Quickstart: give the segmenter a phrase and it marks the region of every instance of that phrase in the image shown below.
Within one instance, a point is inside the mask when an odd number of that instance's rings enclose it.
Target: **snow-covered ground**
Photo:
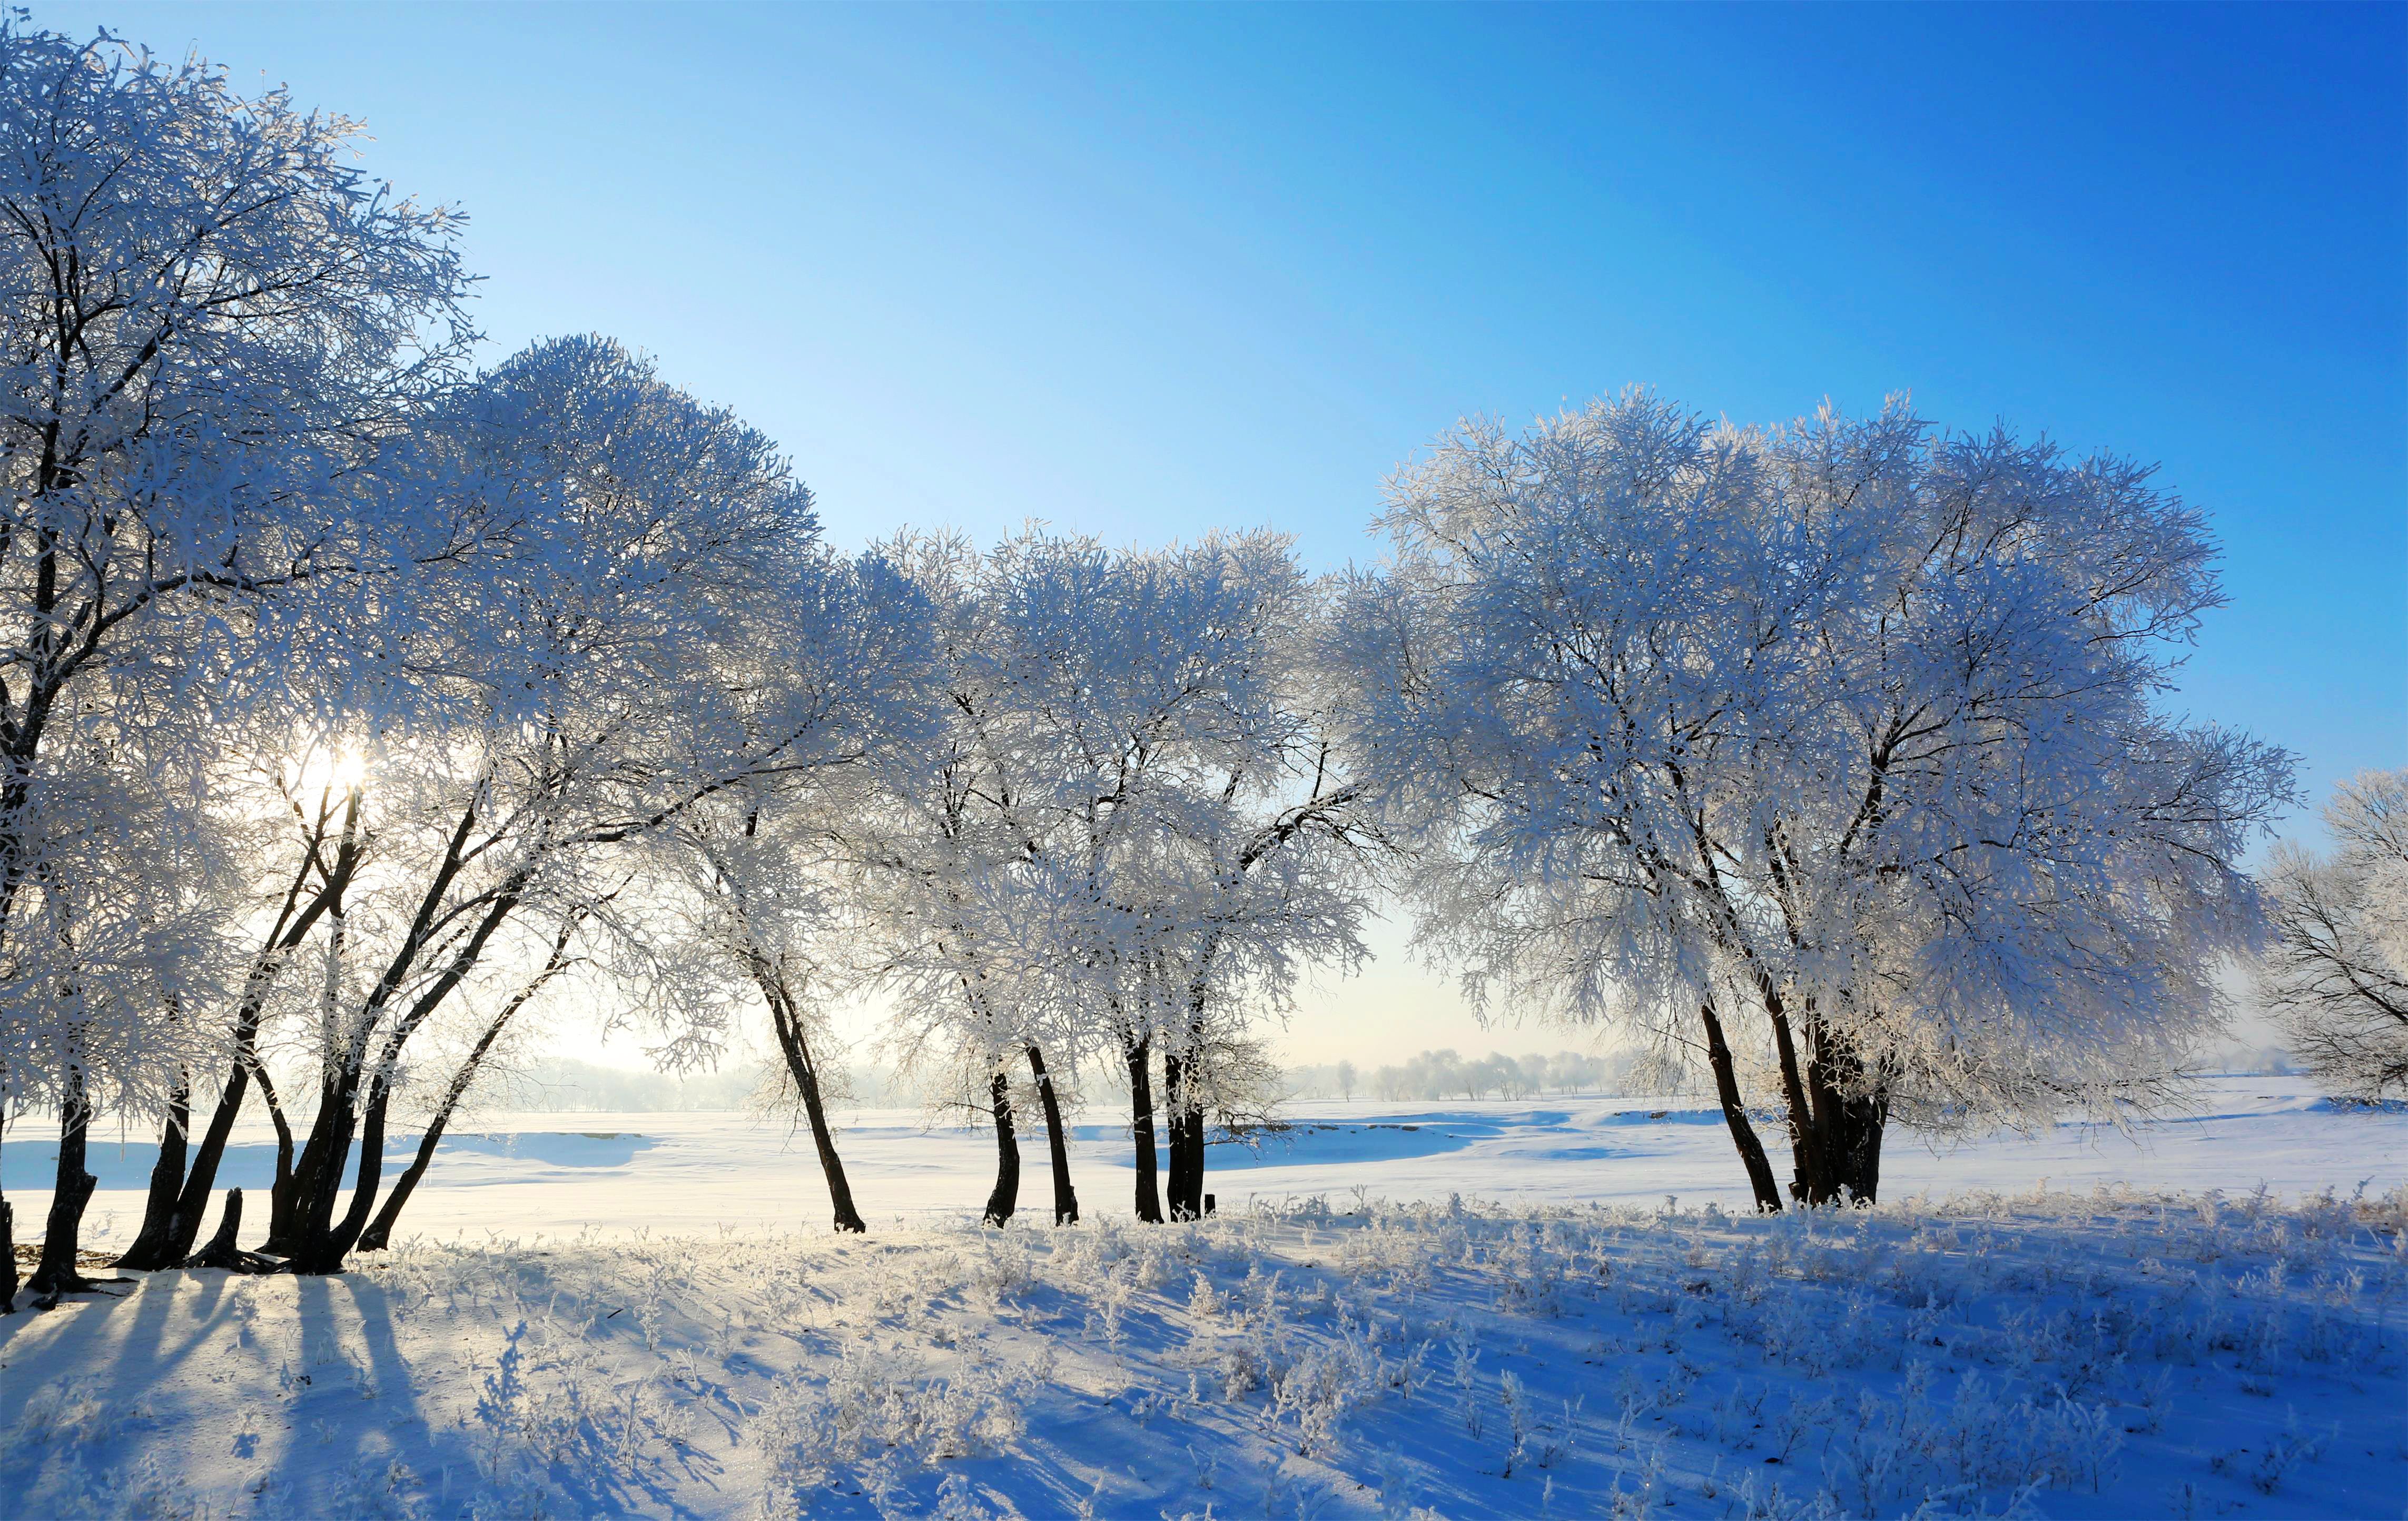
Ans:
[[[1719,1112],[1697,1098],[1579,1098],[1444,1103],[1298,1101],[1287,1109],[1293,1129],[1254,1145],[1211,1145],[1208,1185],[1226,1208],[1309,1196],[1442,1201],[1450,1196],[1518,1202],[1748,1203],[1745,1183]],[[403,1231],[442,1241],[644,1230],[666,1234],[825,1227],[825,1194],[807,1134],[745,1112],[559,1113],[484,1115],[448,1138],[404,1219]],[[2128,1138],[2106,1127],[2069,1123],[2041,1137],[2002,1136],[1941,1152],[1896,1136],[1884,1155],[1884,1194],[1895,1198],[2133,1184],[2162,1190],[2243,1192],[2261,1185],[2286,1196],[2367,1183],[2373,1193],[2408,1181],[2408,1115],[2340,1112],[2301,1079],[2245,1075],[2210,1081],[2189,1112]],[[871,1110],[848,1114],[840,1144],[858,1205],[874,1225],[977,1210],[994,1179],[994,1143],[988,1131],[928,1127],[918,1111]],[[93,1141],[90,1166],[100,1181],[88,1218],[87,1243],[101,1248],[132,1237],[156,1143],[131,1136]],[[1125,1129],[1095,1112],[1075,1126],[1071,1169],[1085,1211],[1131,1212],[1132,1177]],[[56,1155],[49,1138],[19,1129],[0,1151],[0,1178],[22,1223],[40,1220]],[[238,1130],[219,1183],[264,1191],[272,1177],[273,1138],[264,1123]],[[1022,1129],[1023,1208],[1041,1213],[1051,1202],[1051,1176],[1041,1129]],[[404,1132],[389,1146],[388,1178],[405,1166],[417,1137]]]
[[[1163,1228],[1129,1223],[1124,1142],[1106,1124],[1082,1126],[1074,1162],[1088,1224],[1050,1229],[1042,1144],[1026,1144],[1022,1221],[1000,1234],[974,1225],[993,1160],[984,1134],[923,1133],[911,1114],[861,1114],[843,1141],[872,1238],[832,1238],[809,1147],[744,1116],[492,1116],[446,1149],[404,1226],[418,1241],[337,1280],[152,1274],[124,1297],[0,1320],[0,1515],[1080,1514],[1127,1516],[1606,1514],[1707,1517],[2033,1512],[2054,1515],[2402,1515],[2408,1491],[2408,1114],[2333,1109],[2293,1081],[2221,1079],[2198,1112],[2128,1138],[2076,1126],[1934,1155],[1894,1144],[1880,1210],[1744,1219],[1727,1134],[1694,1100],[1297,1105],[1296,1127],[1255,1151],[1214,1147],[1215,1219]],[[95,1147],[97,1244],[131,1230],[148,1148]],[[39,1220],[45,1148],[20,1135],[1,1164],[21,1221]],[[266,1155],[248,1137],[225,1181],[262,1185]]]

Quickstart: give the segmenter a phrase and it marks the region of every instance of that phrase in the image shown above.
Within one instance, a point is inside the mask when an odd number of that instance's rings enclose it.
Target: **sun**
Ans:
[[[296,790],[304,795],[347,795],[361,788],[366,777],[366,759],[354,746],[314,746],[301,753],[296,768]]]

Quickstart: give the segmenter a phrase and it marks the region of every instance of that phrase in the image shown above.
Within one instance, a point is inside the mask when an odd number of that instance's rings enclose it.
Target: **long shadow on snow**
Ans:
[[[303,1357],[293,1396],[281,1412],[291,1425],[269,1484],[290,1514],[310,1514],[312,1504],[332,1504],[334,1485],[346,1467],[364,1458],[378,1464],[397,1456],[415,1471],[420,1492],[446,1511],[484,1483],[470,1440],[484,1416],[473,1407],[439,1426],[429,1422],[419,1399],[420,1382],[398,1343],[393,1290],[373,1275],[356,1272],[296,1279]],[[718,1464],[688,1448],[673,1459],[648,1453],[631,1476],[618,1472],[590,1415],[581,1417],[576,1437],[583,1461],[537,1462],[536,1469],[580,1515],[645,1514],[692,1518],[701,1514],[681,1503],[656,1475],[673,1464],[707,1483],[717,1478]],[[370,1422],[327,1417],[332,1411],[368,1398],[372,1390],[378,1417]],[[509,1328],[494,1321],[483,1365],[493,1370],[509,1342]],[[521,1380],[541,1380],[531,1349],[521,1340]],[[366,1366],[352,1360],[344,1334],[346,1311]],[[628,1381],[611,1379],[610,1394],[619,1395]],[[328,1437],[350,1444],[330,1453]],[[436,1355],[457,1355],[456,1344]],[[708,1405],[708,1392],[693,1403]],[[697,1475],[697,1463],[712,1471]]]

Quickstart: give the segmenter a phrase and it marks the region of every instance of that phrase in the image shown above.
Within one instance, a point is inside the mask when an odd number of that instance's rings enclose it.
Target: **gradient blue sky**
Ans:
[[[654,353],[670,378],[778,437],[819,494],[832,539],[853,546],[904,522],[996,534],[1031,516],[1129,542],[1264,522],[1290,529],[1321,566],[1376,552],[1363,533],[1384,475],[1462,413],[1523,418],[1637,381],[1734,420],[1786,419],[1828,397],[1855,411],[1905,388],[1927,417],[1965,427],[1995,420],[2163,463],[2163,483],[2210,509],[2233,604],[2209,622],[2180,702],[2296,748],[2315,796],[2359,767],[2408,765],[2408,10],[2400,7],[1176,8],[36,7],[36,24],[117,32],[366,121],[366,165],[408,193],[462,205],[496,352],[540,335],[595,328]],[[1345,1005],[1426,1008],[1434,1031],[1461,1017],[1391,958]]]

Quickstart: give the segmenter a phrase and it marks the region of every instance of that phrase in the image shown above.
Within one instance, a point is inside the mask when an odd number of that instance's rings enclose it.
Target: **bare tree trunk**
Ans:
[[[804,1088],[803,1098],[814,1146],[830,1196],[833,1228],[840,1233],[867,1233],[867,1225],[857,1209],[850,1188],[848,1176],[837,1149],[815,1073]]]
[[[1201,1218],[1204,1167],[1204,1115],[1194,1075],[1176,1052],[1164,1052],[1166,1098],[1169,1109],[1169,1144],[1168,1212],[1173,1221]]]
[[[1811,1053],[1806,1068],[1806,1085],[1813,1100],[1815,1139],[1822,1193],[1812,1201],[1820,1204],[1846,1201],[1868,1204],[1877,1197],[1881,1151],[1889,1103],[1887,1088],[1871,1074],[1851,1042],[1819,1021],[1809,1026]]]
[[[49,1213],[41,1255],[27,1289],[40,1299],[53,1303],[60,1296],[90,1290],[93,1284],[77,1270],[80,1220],[98,1180],[86,1169],[88,1128],[93,1111],[79,1069],[71,1069],[61,1113],[61,1137],[53,1198]]]
[[[1745,1112],[1736,1081],[1734,1062],[1720,1023],[1710,1002],[1700,1005],[1700,1015],[1707,1040],[1709,1057],[1724,1115],[1748,1176],[1759,1212],[1779,1212],[1782,1208],[1779,1187],[1763,1148]]]
[[[237,1243],[243,1207],[243,1191],[239,1188],[228,1189],[219,1228],[207,1245],[179,1264],[185,1269],[211,1268],[241,1273],[265,1273],[280,1270],[275,1260],[242,1250]]]
[[[1769,978],[1760,971],[1756,976],[1758,992],[1774,1034],[1793,1153],[1792,1198],[1811,1206],[1826,1201],[1832,1192],[1826,1178],[1816,1118],[1806,1084],[1797,1041],[1784,998]]]
[[[1080,1218],[1079,1206],[1069,1174],[1066,1137],[1058,1097],[1039,1048],[1032,1042],[1026,1051],[1048,1131],[1049,1159],[1053,1174],[1054,1225],[1075,1224]]]
[[[359,1116],[355,1109],[362,1074],[350,1066],[348,1057],[322,1081],[317,1115],[289,1178],[289,1230],[273,1227],[265,1251],[291,1259],[296,1271],[325,1272],[338,1270],[323,1266],[336,1227],[335,1211]]]
[[[755,976],[769,1006],[773,1026],[789,1073],[800,1095],[831,1200],[834,1229],[839,1232],[866,1233],[867,1227],[855,1206],[845,1169],[835,1144],[813,1057],[798,1011],[781,982],[771,973],[756,969]]]
[[[386,1250],[398,1215],[428,1169],[447,1126],[452,1107],[448,1101],[429,1123],[412,1160],[398,1178],[384,1205],[360,1237],[356,1248],[364,1253]]]
[[[240,1253],[237,1243],[242,1213],[242,1189],[229,1188],[223,1206],[219,1229],[206,1246],[186,1260],[185,1267],[229,1267],[232,1259],[248,1255]]]
[[[165,1255],[181,1233],[179,1216],[186,1173],[187,1140],[191,1112],[190,1073],[180,1070],[170,1095],[168,1112],[162,1126],[159,1154],[150,1177],[144,1220],[133,1243],[116,1260],[115,1267],[143,1270],[154,1269],[175,1259]]]
[[[366,1253],[387,1249],[397,1217],[427,1170],[450,1120],[479,1070],[482,1060],[519,1012],[568,963],[567,948],[584,914],[574,914],[561,930],[544,967],[499,1011],[456,1070],[423,1133],[414,1157],[398,1179],[382,1208],[358,1238],[357,1249]]]
[[[1016,1211],[1020,1173],[1020,1161],[1006,1076],[999,1069],[991,1078],[991,1104],[998,1152],[997,1177],[984,1210],[983,1223],[999,1227],[1007,1224]]]
[[[13,1237],[13,1206],[0,1199],[0,1314],[13,1313],[15,1310],[15,1298],[20,1283]]]
[[[1141,1038],[1124,1041],[1130,1086],[1132,1121],[1131,1125],[1136,1164],[1135,1208],[1139,1220],[1147,1223],[1162,1223],[1164,1216],[1158,1184],[1154,1096],[1152,1087],[1150,1041]]]
[[[297,1233],[295,1171],[296,1152],[292,1129],[265,1066],[256,1069],[256,1075],[277,1135],[277,1151],[270,1194],[269,1239],[265,1250],[275,1251],[277,1241],[289,1241]]]
[[[1171,1119],[1172,1184],[1171,1212],[1173,1219],[1200,1219],[1205,1212],[1206,1119],[1200,1105],[1181,1105]]]
[[[307,1237],[290,1265],[298,1273],[337,1273],[343,1270],[345,1259],[366,1227],[372,1209],[380,1193],[382,1161],[392,1090],[380,1079],[370,1085],[369,1098],[359,1127],[352,1191],[340,1219],[333,1219],[331,1207],[338,1180],[327,1187],[326,1225]]]

